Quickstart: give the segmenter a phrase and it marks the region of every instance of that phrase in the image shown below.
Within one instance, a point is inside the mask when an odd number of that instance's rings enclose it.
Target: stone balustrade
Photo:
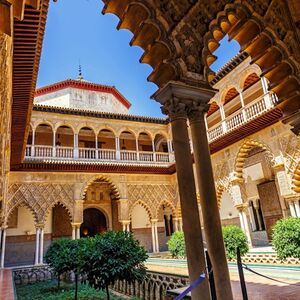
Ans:
[[[162,163],[166,164],[174,162],[174,157],[173,153],[163,152],[140,151],[122,150],[105,149],[85,148],[78,148],[57,146],[35,145],[26,145],[25,159],[29,160],[34,159],[63,159],[91,161],[101,161],[114,162],[118,161],[127,162],[154,163]]]
[[[234,113],[225,118],[221,123],[222,124],[218,123],[208,129],[208,139],[210,143],[217,139],[240,127],[241,126],[254,119],[265,113],[275,107],[278,100],[275,94],[268,93],[263,97],[251,102],[240,109]]]

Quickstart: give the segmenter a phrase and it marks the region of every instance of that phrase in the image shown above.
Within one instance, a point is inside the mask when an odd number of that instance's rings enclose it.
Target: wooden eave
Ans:
[[[39,11],[26,4],[24,10],[24,17],[22,21],[14,19],[13,30],[13,102],[12,106],[11,147],[11,166],[21,163],[23,159],[25,150],[28,131],[27,125],[30,121],[32,108],[41,53],[48,8],[49,0],[40,0]]]
[[[148,166],[141,165],[119,164],[102,164],[98,162],[94,163],[93,162],[89,163],[87,162],[83,163],[75,162],[48,162],[34,161],[25,162],[21,164],[14,167],[11,171],[36,172],[72,172],[111,173],[117,173],[140,174],[162,174],[169,175],[175,173],[175,163],[167,167],[150,165]]]

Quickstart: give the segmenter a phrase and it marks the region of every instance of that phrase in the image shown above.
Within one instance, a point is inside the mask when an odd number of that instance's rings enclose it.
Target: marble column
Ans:
[[[152,96],[163,105],[162,109],[163,113],[169,115],[171,126],[175,154],[176,170],[180,198],[183,226],[185,237],[187,260],[190,282],[194,282],[206,268],[203,243],[200,220],[197,202],[194,173],[193,172],[193,164],[187,125],[187,119],[186,106],[182,99],[185,96],[190,97],[184,84],[170,82]],[[210,300],[209,284],[206,278],[201,284],[191,291],[192,300]],[[220,299],[229,300],[229,298],[225,298],[219,297]]]
[[[76,239],[80,239],[80,228],[81,224],[77,224],[76,229]]]
[[[155,239],[156,247],[157,252],[160,252],[159,246],[158,231],[158,225],[157,227],[158,220],[156,220],[154,226]]]
[[[35,147],[35,128],[33,128],[32,131],[32,141],[31,152],[31,156],[34,157],[35,155],[35,151],[34,153]]]
[[[39,261],[39,257],[40,241],[39,243],[40,237],[40,228],[38,227],[36,227],[36,240],[35,255],[35,265],[38,265]]]
[[[173,218],[174,231],[176,231],[174,232],[178,231],[178,218]]]
[[[205,115],[209,108],[205,101],[199,103],[199,101],[194,101],[190,106],[189,119],[194,147],[194,157],[198,182],[198,187],[200,195],[200,202],[202,213],[205,233],[208,249],[214,272],[214,276],[216,287],[217,299],[232,300],[233,298],[230,280],[228,267],[223,239],[221,223],[218,205],[211,161],[210,152],[205,124]],[[201,99],[201,92],[198,97]],[[205,94],[202,99],[205,99]]]
[[[72,224],[71,223],[72,227],[72,240],[75,240],[76,238],[76,225]]]
[[[40,242],[39,257],[39,264],[43,264],[44,248],[44,227],[41,227],[40,230]]]
[[[250,204],[249,202],[248,204],[248,210],[250,218],[252,231],[256,231],[257,229],[255,220],[253,208]]]
[[[56,132],[57,131],[53,130],[53,151],[52,156],[55,157],[56,157]]]
[[[245,211],[246,209],[247,208],[243,206],[239,206],[237,207],[236,207],[239,212],[239,215],[241,227],[242,229],[245,233],[247,237],[248,243],[251,247],[252,244],[251,241],[251,237],[250,232],[249,225]]]
[[[78,143],[78,133],[75,133],[74,136],[74,157],[76,160],[79,156]]]
[[[295,205],[294,207],[294,202],[290,201],[289,202],[289,206],[291,214],[292,217],[296,217],[297,215],[296,214]]]
[[[295,210],[296,214],[296,216],[300,218],[300,211],[299,200],[296,200],[294,203]]]
[[[155,225],[153,221],[151,219],[151,226],[152,242],[152,247],[153,253],[156,253],[157,251],[156,245],[155,230]]]
[[[116,159],[119,160],[120,160],[120,141],[119,137],[115,137],[115,141],[116,155]]]
[[[178,218],[178,229],[179,231],[183,231],[182,224],[182,218]]]
[[[1,258],[0,267],[3,268],[4,268],[5,262],[5,255],[6,239],[6,228],[3,228],[2,231],[2,241],[1,254]]]
[[[257,198],[254,202],[253,200],[253,204],[257,218],[258,224],[258,230],[261,231],[263,230],[262,222],[261,217],[259,211],[259,201]]]

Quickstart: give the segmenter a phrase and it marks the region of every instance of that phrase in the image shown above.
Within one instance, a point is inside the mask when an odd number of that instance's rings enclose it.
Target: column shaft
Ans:
[[[6,238],[6,228],[3,228],[2,231],[2,240],[1,255],[1,263],[0,267],[3,268],[4,268],[5,260],[5,254]]]
[[[187,259],[190,282],[194,282],[205,269],[206,268],[202,235],[200,223],[200,219],[197,202],[194,176],[193,169],[193,165],[187,127],[186,116],[178,116],[173,118],[171,115],[171,125],[175,155],[177,178],[178,183],[181,207],[183,226],[185,237]],[[209,289],[207,280],[205,280],[192,291],[192,299],[197,300],[205,300],[210,299]]]
[[[295,208],[294,203],[290,201],[289,204],[289,206],[291,214],[292,217],[296,217],[296,212]]]
[[[76,227],[74,226],[72,226],[72,240],[75,240],[76,238]]]
[[[296,216],[300,218],[300,211],[299,200],[296,200],[294,203],[295,210],[296,214]]]
[[[39,262],[39,246],[40,248],[39,244],[40,245],[39,241],[40,235],[40,228],[36,228],[36,241],[35,256],[35,264],[36,266]]]
[[[159,245],[158,234],[158,230],[157,223],[156,221],[154,227],[155,239],[156,247],[156,251],[159,252]]]
[[[42,264],[43,264],[43,258],[44,242],[44,228],[41,228],[40,231],[40,248],[39,263]]]
[[[190,124],[194,148],[194,156],[201,202],[201,206],[204,224],[204,229],[210,257],[213,266],[216,288],[217,298],[224,300],[232,300],[233,298],[228,268],[223,239],[219,210],[217,202],[215,186],[212,168],[210,153],[204,119],[204,112],[198,111],[194,116],[192,115],[190,119]],[[194,210],[198,212],[196,205]]]
[[[80,226],[79,224],[76,228],[76,239],[80,239]]]
[[[157,252],[156,249],[155,235],[154,232],[154,223],[151,223],[151,227],[152,241],[152,245],[153,253]]]

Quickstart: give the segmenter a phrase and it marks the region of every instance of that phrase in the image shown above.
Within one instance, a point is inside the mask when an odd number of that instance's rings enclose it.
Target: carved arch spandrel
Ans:
[[[74,199],[73,192],[74,189],[72,184],[53,184],[32,182],[30,183],[15,183],[10,185],[8,191],[8,200],[6,203],[5,212],[6,210],[6,218],[8,218],[12,211],[19,206],[24,205],[30,209],[34,214],[36,223],[44,223],[48,214],[50,210],[55,204],[60,203],[66,208],[71,218],[72,218],[73,206]]]

